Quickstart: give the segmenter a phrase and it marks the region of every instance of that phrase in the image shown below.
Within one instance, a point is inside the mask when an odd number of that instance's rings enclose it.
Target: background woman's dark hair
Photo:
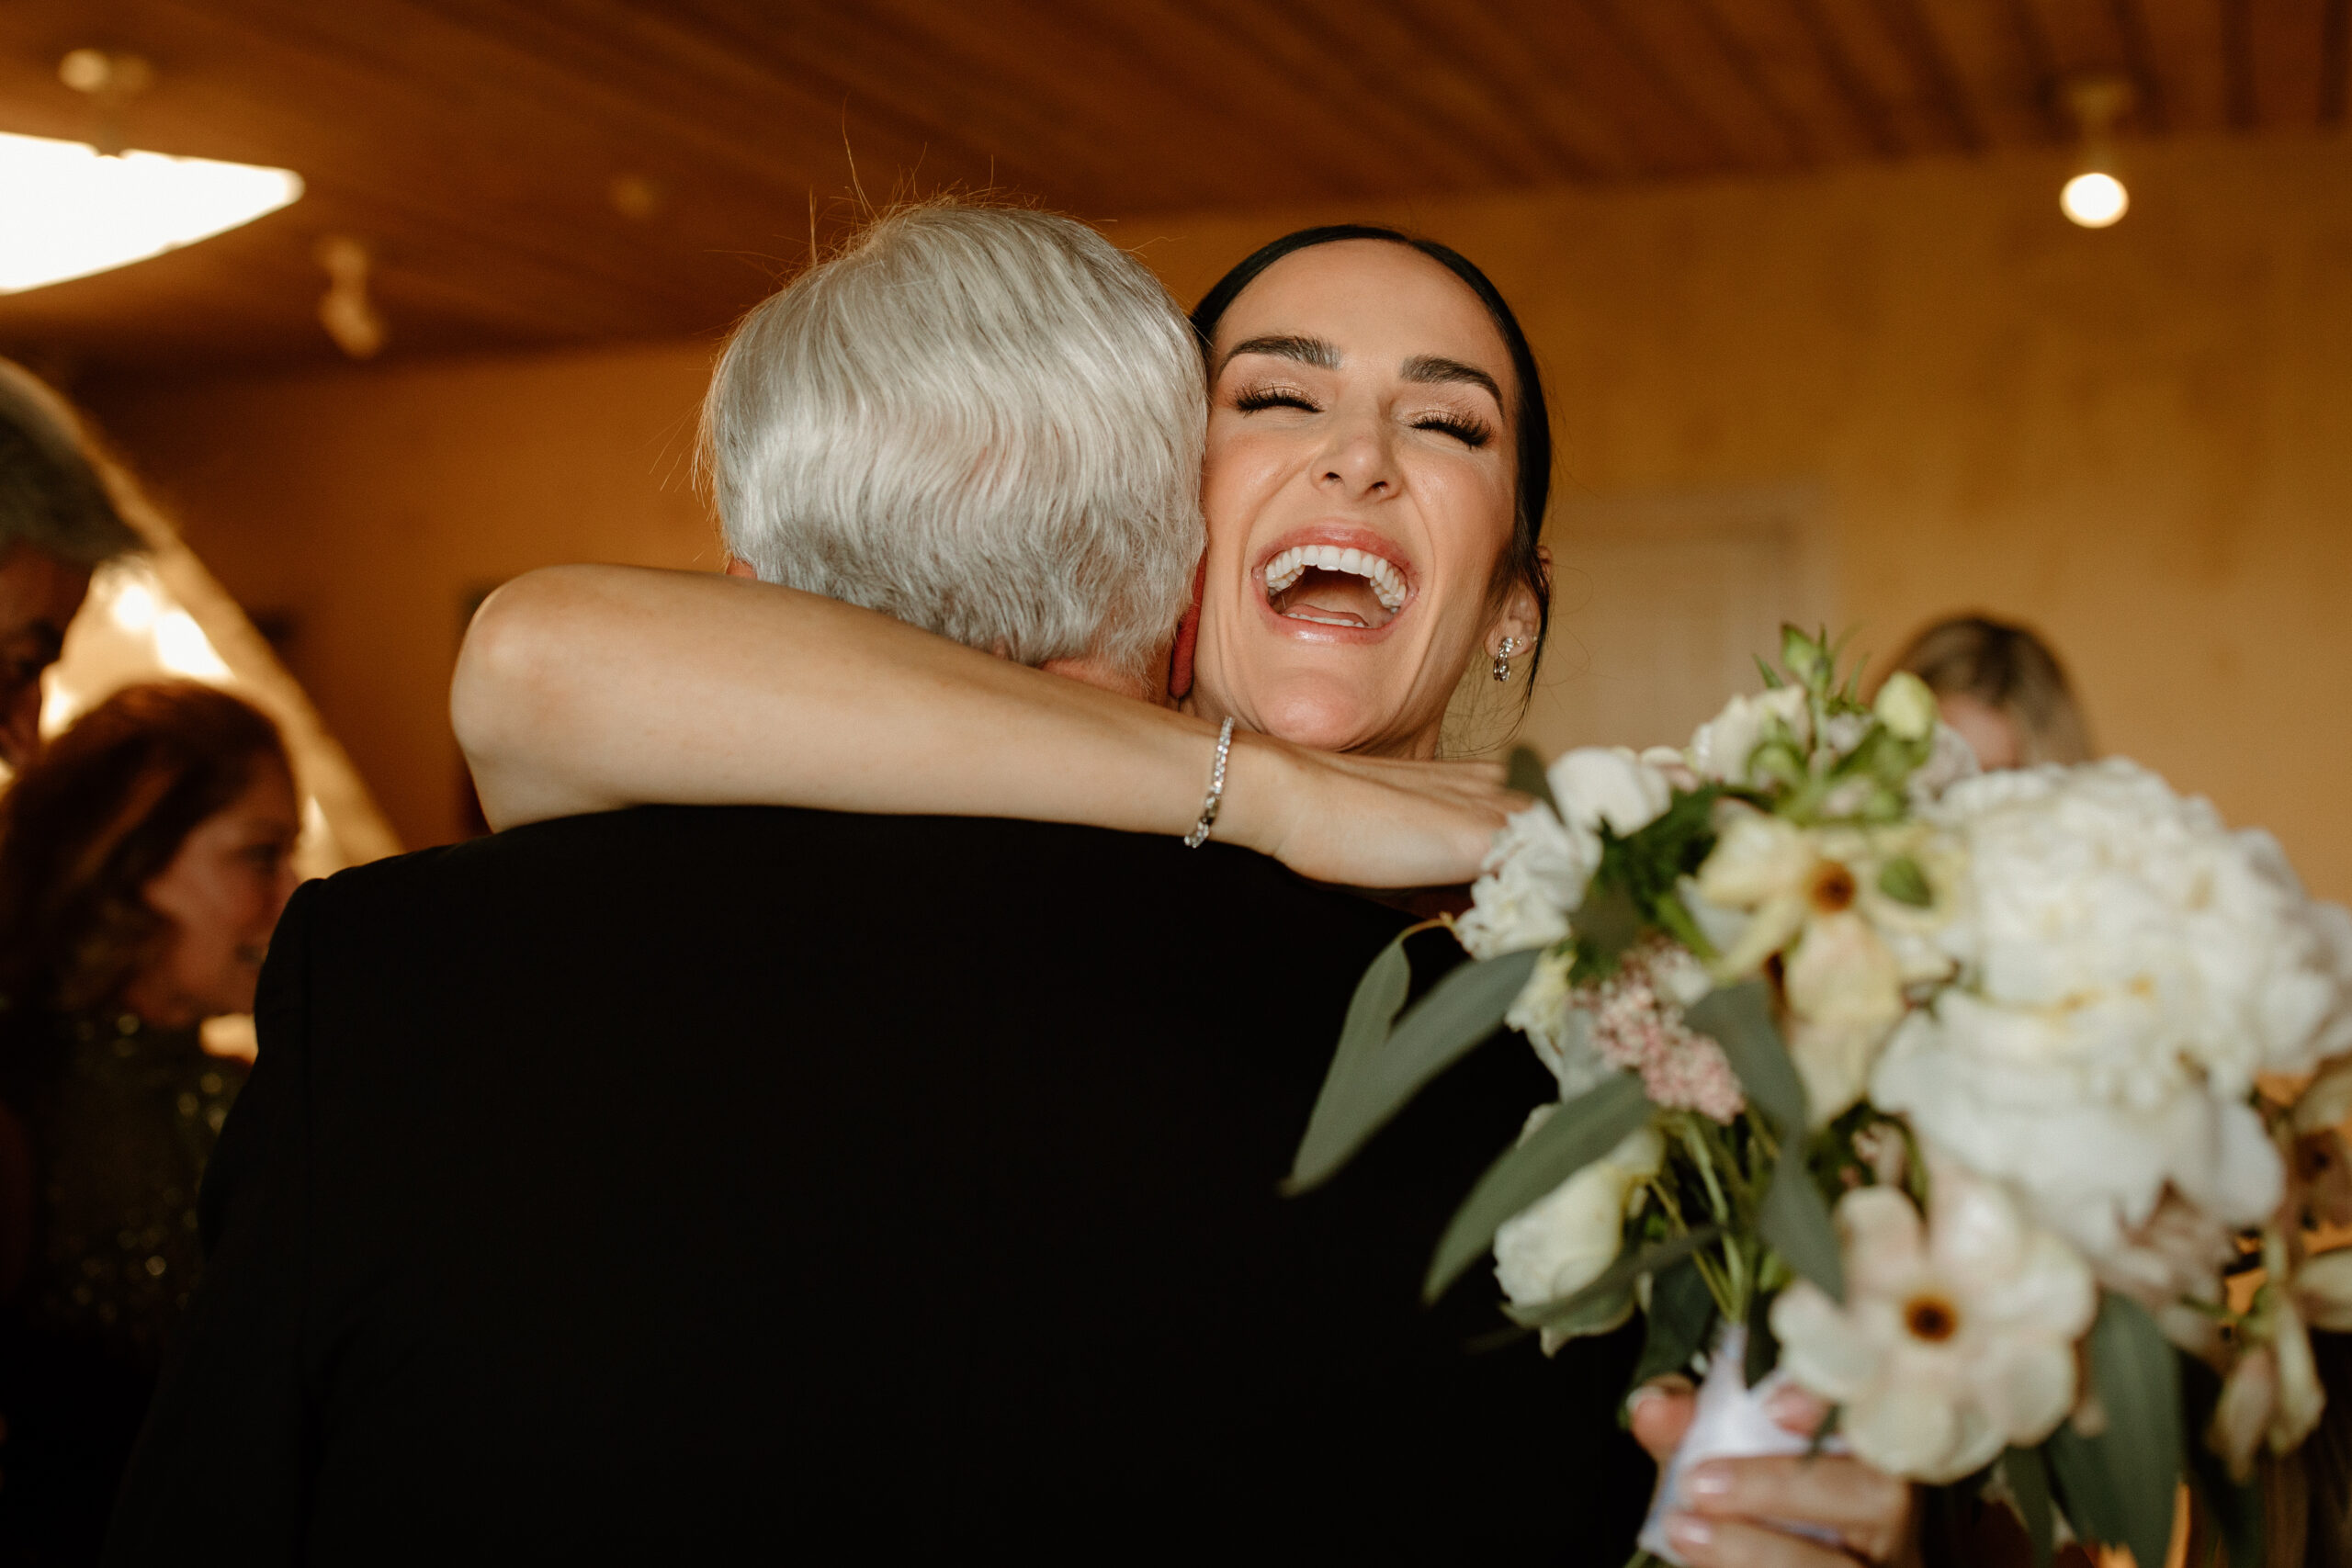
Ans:
[[[1530,694],[1548,633],[1551,583],[1539,551],[1551,484],[1553,457],[1548,408],[1534,355],[1511,309],[1486,275],[1465,257],[1443,244],[1379,226],[1347,224],[1302,229],[1267,243],[1235,265],[1197,302],[1191,318],[1205,355],[1210,354],[1221,317],[1243,290],[1274,263],[1298,251],[1341,241],[1368,240],[1405,245],[1438,262],[1464,282],[1484,305],[1510,355],[1518,389],[1517,408],[1511,411],[1518,457],[1515,528],[1494,585],[1498,592],[1513,581],[1527,586],[1540,606],[1537,643],[1524,667],[1523,694]]]
[[[190,681],[130,686],[94,708],[51,743],[0,798],[0,996],[16,1007],[73,1010],[112,1003],[165,939],[169,925],[144,900],[143,887],[168,866],[193,829],[231,804],[266,762],[291,772],[277,728],[266,716],[232,695]]]

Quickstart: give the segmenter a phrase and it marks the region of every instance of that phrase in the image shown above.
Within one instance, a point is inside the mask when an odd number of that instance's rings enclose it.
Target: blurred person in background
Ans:
[[[289,762],[274,724],[239,698],[193,682],[130,686],[85,715],[26,767],[0,802],[0,1563],[95,1562],[114,1492],[200,1261],[196,1210],[198,1181],[245,1067],[203,1052],[198,1027],[208,1017],[249,1011],[271,932],[295,886],[289,860],[300,821]]]
[[[2064,669],[2053,651],[2030,628],[1973,615],[1945,619],[1918,633],[1895,666],[1919,676],[1937,695],[1942,720],[1968,741],[1982,767],[1989,771],[2052,763],[2071,764],[2089,761],[2095,755],[2086,725]]]
[[[140,548],[141,541],[118,511],[71,412],[51,391],[18,367],[0,358],[0,762],[21,769],[38,750],[42,673],[59,656],[67,626],[83,602],[95,567]]]

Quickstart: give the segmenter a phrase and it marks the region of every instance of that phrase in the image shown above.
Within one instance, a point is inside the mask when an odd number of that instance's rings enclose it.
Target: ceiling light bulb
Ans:
[[[2111,174],[2094,171],[2076,175],[2066,183],[2061,193],[2061,207],[2066,217],[2079,226],[2095,229],[2111,226],[2124,216],[2129,207],[2128,191]]]
[[[10,216],[0,227],[0,294],[23,291],[130,265],[238,227],[300,198],[304,184],[289,170],[136,152],[107,157],[86,144],[0,132],[0,212]]]

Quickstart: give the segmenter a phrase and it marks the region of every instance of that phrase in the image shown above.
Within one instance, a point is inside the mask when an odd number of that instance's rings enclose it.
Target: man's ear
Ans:
[[[729,553],[723,570],[724,575],[747,580],[757,580],[757,573],[749,564]]]

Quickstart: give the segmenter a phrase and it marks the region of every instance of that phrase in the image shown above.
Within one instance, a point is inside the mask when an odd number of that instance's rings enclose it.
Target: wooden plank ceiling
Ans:
[[[347,232],[370,245],[393,355],[715,332],[758,298],[846,213],[853,165],[865,192],[996,184],[1093,219],[1570,184],[1771,175],[1837,163],[2060,143],[2073,137],[2058,85],[2081,72],[2120,73],[2137,88],[2126,135],[2313,131],[2344,122],[2349,0],[17,0],[0,7],[0,130],[86,139],[94,110],[57,76],[66,51],[87,45],[144,55],[157,80],[122,116],[130,145],[293,167],[309,182],[304,200],[232,235],[108,275],[0,299],[0,347],[66,374],[333,359],[316,319],[319,236]]]

